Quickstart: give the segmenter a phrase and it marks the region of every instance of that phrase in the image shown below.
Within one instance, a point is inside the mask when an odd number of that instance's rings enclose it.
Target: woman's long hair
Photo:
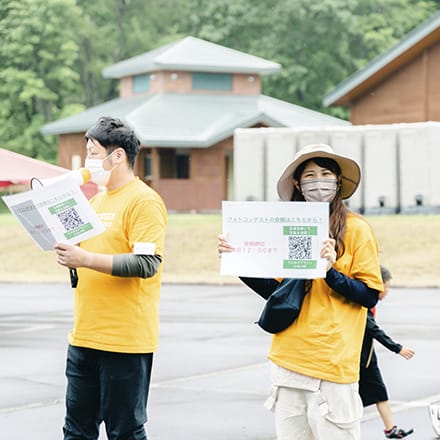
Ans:
[[[335,247],[337,254],[337,258],[343,255],[345,247],[344,244],[344,239],[346,228],[347,209],[341,197],[341,171],[337,162],[332,159],[319,157],[317,158],[310,159],[300,164],[295,171],[293,177],[299,184],[300,178],[306,166],[309,162],[313,162],[323,168],[327,169],[336,174],[338,181],[338,189],[334,199],[330,204],[330,211],[329,228],[330,238],[335,239],[336,243]],[[305,201],[304,197],[301,191],[294,185],[294,188],[291,199],[293,201]]]

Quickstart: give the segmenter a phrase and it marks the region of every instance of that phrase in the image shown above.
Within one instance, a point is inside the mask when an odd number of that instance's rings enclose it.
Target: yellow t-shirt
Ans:
[[[78,285],[75,291],[74,320],[74,327],[69,336],[70,345],[123,353],[149,353],[157,350],[159,326],[159,305],[162,265],[152,278],[118,277],[83,268],[78,269]],[[133,253],[135,243],[147,243],[153,254],[163,256],[165,233],[167,218],[166,208],[160,196],[152,189],[137,178],[117,190],[97,194],[90,202],[106,229],[103,233],[82,242],[81,248],[93,252],[107,254]]]
[[[268,358],[275,363],[289,370],[320,379],[338,383],[352,383],[359,380],[360,351],[366,323],[367,309],[345,298],[331,289],[324,279],[314,279],[309,293],[305,297],[300,314],[296,321],[284,331],[274,335]],[[369,287],[379,291],[383,291],[383,286],[378,258],[378,244],[370,225],[360,216],[349,212],[347,218],[347,226],[344,240],[345,252],[336,262],[335,269],[350,277],[364,282]]]

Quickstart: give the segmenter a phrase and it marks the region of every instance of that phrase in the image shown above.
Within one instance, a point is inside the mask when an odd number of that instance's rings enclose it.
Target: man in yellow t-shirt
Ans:
[[[75,246],[60,243],[55,246],[58,264],[77,270],[78,280],[75,292],[74,327],[70,333],[66,369],[67,382],[65,423],[63,428],[65,440],[98,439],[99,425],[104,421],[108,437],[114,439],[126,439],[146,440],[144,425],[147,420],[146,410],[152,365],[153,352],[157,350],[159,319],[158,315],[163,253],[167,215],[165,206],[160,196],[135,176],[133,168],[141,144],[132,130],[116,118],[102,117],[86,132],[87,156],[85,163],[93,181],[106,189],[92,198],[90,202],[105,227],[104,232]]]

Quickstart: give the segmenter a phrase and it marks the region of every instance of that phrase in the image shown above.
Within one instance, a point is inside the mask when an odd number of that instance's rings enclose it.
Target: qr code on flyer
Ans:
[[[58,219],[59,219],[66,231],[70,231],[75,229],[84,224],[83,220],[78,213],[75,208],[71,207],[57,214]]]
[[[287,237],[288,239],[288,260],[307,260],[312,259],[312,237],[310,236],[291,235]]]

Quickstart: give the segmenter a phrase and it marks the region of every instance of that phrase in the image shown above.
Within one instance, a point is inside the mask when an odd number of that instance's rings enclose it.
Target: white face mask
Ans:
[[[301,189],[305,200],[309,202],[331,202],[335,198],[337,191],[337,187],[338,187],[336,179],[309,179],[311,180],[306,180],[300,183]]]
[[[113,168],[109,170],[105,170],[103,164],[104,160],[110,157],[112,153],[103,159],[85,159],[85,168],[89,170],[90,174],[90,180],[94,182],[98,185],[105,186],[108,182],[110,178]]]

